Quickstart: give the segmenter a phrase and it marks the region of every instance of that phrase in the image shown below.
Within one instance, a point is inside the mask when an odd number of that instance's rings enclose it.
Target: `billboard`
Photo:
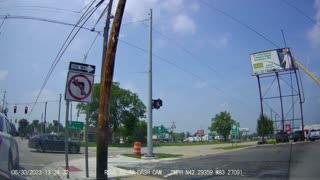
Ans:
[[[280,48],[282,49],[278,49],[254,53],[250,55],[253,72],[253,75],[257,75],[269,73],[276,72],[291,70],[293,69],[293,57],[290,49],[288,48]]]

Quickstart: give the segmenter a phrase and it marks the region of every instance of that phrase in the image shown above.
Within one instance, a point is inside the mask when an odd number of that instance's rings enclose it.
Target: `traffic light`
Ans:
[[[23,113],[27,114],[28,112],[28,108],[29,107],[25,106],[25,112]]]
[[[158,100],[152,100],[152,103],[153,109],[159,109],[162,105],[162,100],[160,99],[156,99]]]
[[[17,106],[15,104],[14,109],[14,113],[18,112],[17,111]]]

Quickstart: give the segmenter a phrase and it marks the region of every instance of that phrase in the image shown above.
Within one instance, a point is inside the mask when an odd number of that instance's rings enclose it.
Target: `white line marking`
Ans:
[[[231,162],[229,163],[228,163],[222,166],[223,167],[227,166],[233,163]]]
[[[173,175],[175,175],[175,173],[170,173],[168,174],[162,177],[166,178],[169,177]]]

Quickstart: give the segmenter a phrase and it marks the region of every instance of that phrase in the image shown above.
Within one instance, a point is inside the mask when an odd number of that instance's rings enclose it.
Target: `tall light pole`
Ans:
[[[60,120],[61,106],[61,101],[62,95],[60,92],[59,97],[59,104],[58,117],[58,129],[57,127],[58,130],[58,134],[60,131]]]
[[[148,119],[147,136],[147,147],[148,145],[147,157],[154,157],[153,150],[153,143],[152,134],[153,136],[152,127],[152,9],[150,9],[150,21],[149,40],[149,69],[148,73],[149,77],[148,82],[148,99],[147,106],[148,116],[147,114]]]

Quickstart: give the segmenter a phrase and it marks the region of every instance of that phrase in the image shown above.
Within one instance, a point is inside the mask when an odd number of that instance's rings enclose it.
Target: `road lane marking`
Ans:
[[[44,164],[35,164],[21,163],[20,161],[19,165],[22,166],[20,165],[27,166],[47,166]]]
[[[233,163],[231,162],[229,163],[228,163],[222,166],[223,167],[227,166]]]
[[[166,178],[169,177],[173,175],[175,175],[175,173],[170,173],[168,174],[162,177]]]

